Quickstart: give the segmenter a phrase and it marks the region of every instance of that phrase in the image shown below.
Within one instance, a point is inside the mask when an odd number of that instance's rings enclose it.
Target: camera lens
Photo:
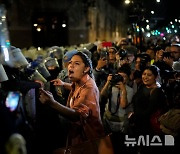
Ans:
[[[123,82],[123,77],[119,74],[115,74],[112,76],[111,83],[113,85],[115,85],[119,82]]]

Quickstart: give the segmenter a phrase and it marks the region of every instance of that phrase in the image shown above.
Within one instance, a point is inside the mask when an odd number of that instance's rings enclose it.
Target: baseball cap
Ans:
[[[70,61],[74,54],[75,56],[75,54],[79,52],[76,50],[71,50],[73,51],[68,51],[64,54],[63,61],[63,62],[67,62]]]

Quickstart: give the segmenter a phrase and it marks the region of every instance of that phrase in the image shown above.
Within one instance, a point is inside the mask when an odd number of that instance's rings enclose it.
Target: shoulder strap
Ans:
[[[116,109],[113,113],[111,110],[111,105],[112,91],[112,87],[111,85],[110,92],[108,99],[109,99],[108,109],[111,113],[111,115],[112,115],[116,114],[119,108],[120,102],[120,90],[118,93],[116,104]]]

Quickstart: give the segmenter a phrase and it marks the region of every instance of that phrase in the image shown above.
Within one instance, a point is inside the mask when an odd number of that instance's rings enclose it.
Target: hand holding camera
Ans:
[[[119,74],[113,74],[111,80],[110,79],[111,85],[115,86],[118,82],[123,82],[124,80],[124,78]]]

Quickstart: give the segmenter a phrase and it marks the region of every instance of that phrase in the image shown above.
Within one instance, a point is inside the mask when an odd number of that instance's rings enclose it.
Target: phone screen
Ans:
[[[20,93],[18,92],[12,91],[10,92],[9,92],[6,98],[6,99],[5,103],[6,107],[10,109],[10,111],[15,111],[18,106],[20,98]]]

